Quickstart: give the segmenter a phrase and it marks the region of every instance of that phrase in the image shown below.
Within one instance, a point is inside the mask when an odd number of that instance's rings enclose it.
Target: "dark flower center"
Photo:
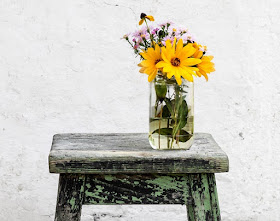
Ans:
[[[171,60],[171,64],[174,66],[179,66],[180,64],[180,59],[176,57],[177,58],[172,58]]]
[[[141,13],[140,18],[143,19],[147,16],[145,13]]]
[[[157,59],[155,62],[155,66],[159,61],[160,63],[161,59]]]

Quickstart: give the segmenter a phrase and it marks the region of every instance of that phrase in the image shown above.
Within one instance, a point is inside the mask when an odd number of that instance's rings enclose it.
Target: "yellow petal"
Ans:
[[[183,74],[182,72],[182,77],[185,79],[190,82],[193,82],[193,78],[192,75],[189,74],[185,72]]]
[[[175,53],[176,40],[176,36],[174,39],[172,48]]]
[[[143,67],[138,71],[141,73],[145,73],[145,69],[147,68]]]
[[[151,56],[150,57],[156,60],[157,55],[154,49],[150,47],[150,48],[147,49],[147,53]]]
[[[144,73],[148,74],[146,75],[150,75],[157,69],[151,68],[146,68],[144,71]]]
[[[154,71],[149,75],[148,80],[150,82],[155,79],[155,78],[157,74],[157,70]]]
[[[142,19],[139,21],[139,25],[142,25],[144,21],[144,19]]]
[[[172,70],[173,66],[169,64],[167,64],[163,67],[163,71],[166,72],[170,72]]]
[[[198,50],[194,53],[193,57],[196,58],[201,58],[203,56],[203,52],[199,50]]]
[[[187,44],[181,51],[180,55],[177,55],[181,57],[180,58],[184,60],[185,59],[192,56],[195,52],[196,50],[191,44]]]
[[[166,43],[166,50],[168,51],[172,51],[173,53],[171,41],[169,40],[168,40],[164,43]]]
[[[215,57],[211,56],[203,56],[203,60],[207,60],[210,61]]]
[[[161,55],[163,60],[167,62],[170,62],[171,58],[175,56],[174,55],[170,50],[171,50],[173,49],[167,50],[167,49],[163,47],[162,50],[162,51]]]
[[[190,75],[194,75],[194,72],[191,68],[191,67],[182,66],[181,68],[182,68]]]
[[[164,52],[163,51],[161,55],[163,60],[167,63],[169,63],[171,58],[166,57],[169,55]]]
[[[198,76],[199,77],[201,77],[201,74],[198,70],[196,73]]]
[[[202,70],[200,70],[200,73],[205,77],[206,81],[208,81],[208,77],[206,73]]]
[[[148,20],[153,21],[154,21],[154,17],[150,15],[146,16],[145,16]]]
[[[199,68],[195,67],[187,67],[190,69],[194,71],[199,71]]]
[[[147,59],[151,59],[151,57],[148,53],[144,52],[141,52],[140,54],[143,58],[147,60]]]
[[[196,58],[188,58],[186,59],[181,62],[182,66],[193,66],[197,64],[201,63],[201,60]]]
[[[155,51],[157,55],[160,55],[160,48],[158,44],[156,44],[155,47]]]
[[[167,73],[167,77],[170,79],[174,74],[173,68],[171,71]]]
[[[189,74],[185,75],[187,76],[183,76],[184,78],[190,82],[193,82],[193,76]]]
[[[175,78],[179,86],[180,85],[182,84],[181,74],[180,76],[179,71],[176,67],[175,69]]]
[[[178,57],[178,56],[181,52],[181,51],[183,48],[183,41],[184,40],[180,39],[177,44],[176,49],[176,51],[175,56]]]
[[[141,62],[141,65],[144,67],[149,67],[155,64],[151,61],[149,60],[145,60]]]
[[[166,66],[167,65],[166,62],[162,61],[161,61],[156,64],[156,68],[162,68]]]

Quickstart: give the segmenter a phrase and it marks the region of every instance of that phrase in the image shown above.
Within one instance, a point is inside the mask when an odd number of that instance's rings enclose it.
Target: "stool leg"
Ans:
[[[188,183],[189,187],[189,194],[192,202],[187,205],[188,217],[189,221],[221,221],[220,214],[219,206],[215,178],[215,174],[190,174]]]
[[[85,175],[77,174],[60,174],[58,190],[57,203],[56,208],[55,221],[80,221],[82,205],[84,198]]]

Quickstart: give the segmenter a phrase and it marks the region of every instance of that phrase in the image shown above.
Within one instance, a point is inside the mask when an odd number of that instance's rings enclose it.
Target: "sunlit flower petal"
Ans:
[[[148,48],[147,51],[144,51],[139,54],[146,60],[144,60],[137,66],[141,67],[140,71],[141,73],[145,73],[149,75],[148,80],[149,82],[153,80],[156,76],[158,71],[158,69],[162,68],[160,65],[162,61],[161,53],[161,49],[159,45],[155,44],[155,48]]]

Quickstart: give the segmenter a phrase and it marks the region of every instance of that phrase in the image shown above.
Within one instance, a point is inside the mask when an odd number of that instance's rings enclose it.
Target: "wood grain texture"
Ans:
[[[136,175],[128,174],[106,175],[101,175],[87,175],[85,191],[85,204],[99,204],[103,205],[118,204],[186,204],[188,197],[188,186],[186,185],[188,181],[188,174],[170,175],[146,174]]]
[[[220,213],[218,197],[218,194],[216,184],[215,174],[209,174],[208,179],[209,191],[211,202],[212,211],[213,219],[214,220],[220,221],[221,220]]]
[[[52,147],[49,157],[49,167],[51,173],[69,173],[100,174],[137,173],[193,173],[211,173],[228,172],[228,156],[221,150],[210,134],[199,133],[194,135],[194,145],[188,150],[153,150],[149,144],[147,134],[59,134],[54,136]]]
[[[82,205],[84,198],[85,176],[86,175],[78,174],[61,174],[60,176],[58,190],[57,204],[56,207],[55,221],[80,221]]]

